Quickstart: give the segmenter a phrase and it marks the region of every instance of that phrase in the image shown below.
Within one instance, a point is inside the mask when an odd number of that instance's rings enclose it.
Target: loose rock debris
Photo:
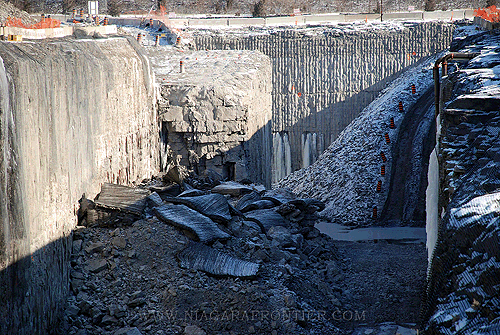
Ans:
[[[221,183],[217,190],[225,195],[207,190],[193,191],[186,185],[176,188],[154,180],[135,189],[128,189],[115,185],[106,185],[96,201],[82,198],[79,214],[80,223],[73,235],[71,291],[60,333],[76,334],[179,334],[196,332],[202,334],[341,334],[338,322],[332,318],[334,311],[351,306],[344,299],[341,291],[331,289],[341,277],[329,270],[333,265],[341,271],[343,263],[332,240],[314,228],[317,210],[322,207],[320,202],[299,199],[288,190],[274,190],[269,196],[260,186],[232,183]],[[127,203],[141,194],[139,201],[146,204],[140,215],[122,209],[105,199],[118,199],[117,195],[109,194],[116,190],[120,195],[120,203]],[[247,205],[264,200],[268,201],[265,208],[243,213],[238,209],[243,202]],[[174,196],[170,193],[173,189],[178,193],[189,188],[188,197]],[[304,278],[300,285],[291,285],[296,277]],[[114,220],[93,220],[112,215]],[[314,295],[316,299],[303,299]]]

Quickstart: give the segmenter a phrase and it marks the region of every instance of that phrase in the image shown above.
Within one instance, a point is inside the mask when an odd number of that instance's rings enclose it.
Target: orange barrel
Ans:
[[[392,129],[395,129],[395,124],[394,119],[392,116],[390,119],[390,123],[389,127]]]
[[[398,107],[399,107],[399,111],[402,112],[403,112],[403,105],[402,101],[400,101]]]
[[[180,73],[183,73],[184,71],[184,65],[182,59],[180,62]]]
[[[384,135],[386,143],[389,144],[390,142],[390,138],[388,133],[384,133],[386,134]]]
[[[376,190],[377,192],[381,192],[382,185],[382,181],[380,179],[377,184]]]
[[[381,168],[381,172],[380,172],[382,176],[385,176],[385,165],[382,165]]]
[[[377,219],[377,208],[375,205],[373,208],[372,217],[373,219]]]
[[[416,89],[415,84],[412,84],[411,87],[412,94],[416,94]]]

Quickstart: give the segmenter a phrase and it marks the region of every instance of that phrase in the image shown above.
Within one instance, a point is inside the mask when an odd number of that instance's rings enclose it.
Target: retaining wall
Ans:
[[[16,43],[0,42],[0,159],[0,292],[3,301],[0,307],[0,334],[48,334],[56,322],[69,288],[69,255],[71,247],[70,231],[75,227],[78,201],[84,192],[91,199],[99,192],[101,184],[105,182],[132,184],[148,178],[158,170],[159,133],[153,101],[154,94],[148,61],[138,50],[136,42],[122,38],[103,40],[87,40],[43,41],[36,43]]]
[[[452,38],[453,26],[445,23],[427,22],[401,25],[399,29],[387,29],[359,31],[350,31],[334,28],[265,30],[258,30],[253,33],[245,30],[219,31],[192,31],[197,48],[202,49],[240,49],[259,50],[271,58],[273,69],[272,77],[273,85],[273,138],[275,155],[281,153],[284,157],[274,157],[274,182],[290,171],[310,165],[319,155],[356,116],[405,68],[423,57],[436,53],[447,48]],[[277,149],[276,145],[283,145],[289,143],[290,148]]]

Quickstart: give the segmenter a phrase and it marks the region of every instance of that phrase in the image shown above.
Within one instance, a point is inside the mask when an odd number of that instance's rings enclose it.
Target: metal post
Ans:
[[[381,22],[383,21],[383,4],[382,0],[380,0],[380,8]]]

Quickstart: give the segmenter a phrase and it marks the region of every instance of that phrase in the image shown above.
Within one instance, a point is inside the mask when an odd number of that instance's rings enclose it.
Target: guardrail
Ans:
[[[294,25],[311,25],[329,23],[364,21],[414,20],[420,21],[431,20],[436,20],[451,21],[465,19],[474,19],[474,10],[470,9],[458,9],[458,10],[423,12],[424,11],[390,13],[378,14],[328,14],[306,15],[289,16],[258,18],[239,18],[235,17],[227,18],[173,18],[169,19],[170,24],[175,27],[189,27],[212,26],[224,27],[243,26],[271,26]],[[128,19],[130,20],[141,20],[139,19]],[[127,19],[118,19],[122,21]]]

